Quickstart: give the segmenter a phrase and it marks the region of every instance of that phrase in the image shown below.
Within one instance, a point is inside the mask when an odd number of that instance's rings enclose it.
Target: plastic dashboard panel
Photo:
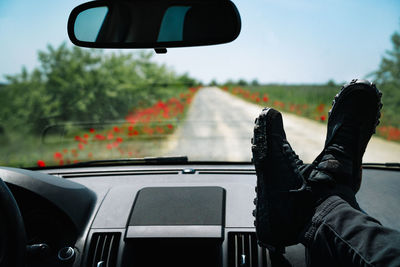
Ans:
[[[225,190],[220,187],[148,187],[140,190],[137,194],[135,202],[133,206],[127,229],[126,238],[148,238],[150,237],[159,238],[223,238],[223,234],[225,211]]]
[[[232,232],[254,232],[253,218],[251,212],[254,208],[253,200],[255,196],[254,188],[256,183],[256,178],[253,166],[240,164],[236,165],[189,165],[102,167],[48,170],[43,172],[62,177],[75,177],[66,179],[86,187],[96,195],[96,204],[93,215],[87,217],[93,218],[88,224],[86,240],[81,240],[86,244],[81,252],[82,258],[73,266],[84,266],[86,259],[91,238],[96,233],[119,232],[122,237],[119,243],[117,266],[122,266],[123,260],[127,255],[124,251],[129,240],[127,236],[130,224],[135,222],[130,220],[133,203],[137,200],[138,193],[145,188],[219,188],[224,191],[225,209],[223,236],[221,245],[222,253],[222,266],[228,266],[228,234]],[[399,193],[382,195],[382,191],[386,193],[396,191],[400,186],[400,171],[364,169],[363,184],[357,197],[363,209],[380,220],[384,225],[395,228],[400,229],[400,198]],[[304,247],[300,245],[287,248],[286,257],[297,266],[301,266],[304,261]],[[184,174],[184,169],[191,169],[196,170],[191,174]],[[377,184],[381,186],[383,182],[388,182],[383,188],[376,190]],[[258,266],[266,266],[267,261],[259,261]],[[153,234],[153,238],[162,238],[162,235]]]
[[[192,220],[190,226],[182,231],[179,227],[163,226],[162,230],[147,237],[153,238],[155,243],[162,238],[185,235],[187,239],[205,240],[211,238],[217,238],[220,242],[222,266],[228,266],[227,252],[228,248],[227,236],[229,232],[245,232],[254,233],[253,219],[251,212],[254,208],[253,200],[255,196],[255,172],[251,165],[222,166],[208,165],[188,165],[184,166],[148,166],[72,169],[51,170],[49,173],[64,177],[76,177],[69,180],[82,184],[94,191],[107,192],[103,199],[99,193],[98,200],[101,204],[92,223],[83,255],[88,255],[88,249],[91,238],[94,234],[120,232],[123,237],[120,244],[117,266],[125,266],[126,250],[132,237],[129,232],[129,224],[132,207],[138,197],[140,191],[147,188],[189,188],[202,190],[206,188],[217,188],[217,192],[209,193],[208,198],[212,198],[216,207],[220,207],[223,200],[225,204],[220,209],[215,209],[214,214],[221,215],[219,210],[223,210],[223,221],[220,215],[218,223],[223,222],[223,226],[209,223],[200,232]],[[196,170],[191,174],[184,174],[187,169]],[[201,201],[205,198],[198,196],[198,200]],[[136,231],[136,239],[140,237]],[[197,213],[200,219],[202,214]],[[83,262],[88,262],[84,257]],[[98,176],[95,171],[99,171]],[[157,257],[156,253],[152,256]]]

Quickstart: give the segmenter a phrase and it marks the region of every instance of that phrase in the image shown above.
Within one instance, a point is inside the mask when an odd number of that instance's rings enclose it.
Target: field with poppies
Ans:
[[[61,165],[75,163],[82,161],[107,159],[126,158],[134,158],[148,156],[159,156],[159,150],[166,138],[173,133],[179,123],[183,120],[187,110],[190,105],[193,98],[199,87],[192,87],[166,100],[159,100],[154,105],[147,107],[135,108],[125,116],[124,120],[120,121],[105,123],[98,125],[87,126],[85,131],[78,131],[70,130],[67,134],[63,136],[63,142],[57,144],[55,148],[51,149],[45,148],[45,152],[37,162],[37,166],[56,165]],[[58,139],[54,135],[49,139]]]
[[[328,111],[330,110],[333,98],[341,87],[334,85],[266,85],[264,86],[223,86],[221,89],[245,100],[263,106],[268,106],[273,107],[281,111],[289,112],[315,120],[323,123],[327,122]],[[383,98],[384,107],[382,111],[381,122],[376,131],[377,135],[387,140],[392,141],[400,142],[400,115],[394,113],[390,105],[385,106],[385,94]],[[386,113],[390,114],[387,117]]]
[[[7,151],[7,156],[0,159],[4,163],[17,166],[22,163],[40,167],[77,163],[82,161],[123,158],[131,158],[149,156],[159,156],[159,150],[166,138],[173,133],[178,125],[184,118],[188,108],[199,87],[185,88],[171,88],[172,95],[174,91],[176,95],[164,100],[158,100],[152,106],[134,108],[127,114],[123,120],[110,121],[101,123],[68,123],[51,126],[39,139],[29,135],[25,141],[17,134],[10,144],[4,147]],[[21,154],[20,149],[26,152]]]
[[[23,167],[62,165],[90,160],[113,159],[125,157],[159,156],[159,151],[166,137],[173,133],[178,124],[184,119],[186,111],[199,87],[197,81],[186,74],[179,74],[165,65],[154,62],[150,53],[141,52],[133,53],[112,53],[106,54],[101,51],[71,47],[64,43],[57,47],[48,46],[46,51],[38,51],[39,66],[30,71],[23,67],[21,73],[6,76],[7,83],[0,85],[0,144],[1,148],[0,165]]]

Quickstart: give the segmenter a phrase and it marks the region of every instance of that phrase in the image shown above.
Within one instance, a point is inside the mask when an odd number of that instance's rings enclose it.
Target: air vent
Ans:
[[[117,257],[119,244],[121,233],[113,233],[93,233],[91,241],[88,256],[87,266],[94,267],[100,266],[103,267],[112,267],[116,266]]]
[[[252,267],[263,266],[262,262],[266,255],[259,255],[262,251],[257,244],[256,236],[254,232],[229,232],[228,235],[228,248],[229,266],[236,267]]]

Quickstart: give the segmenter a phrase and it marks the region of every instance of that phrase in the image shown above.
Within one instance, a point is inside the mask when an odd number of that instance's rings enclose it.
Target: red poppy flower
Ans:
[[[75,140],[77,141],[81,141],[81,137],[79,136],[75,136]]]
[[[133,124],[137,123],[136,122],[136,117],[132,114],[128,114],[130,115],[126,116],[125,120],[130,123]]]
[[[173,129],[173,125],[172,124],[168,124],[167,127],[172,130]]]
[[[148,135],[152,135],[154,133],[154,129],[152,128],[147,127],[142,130]]]
[[[95,129],[94,128],[90,128],[89,131],[90,133],[94,133],[95,131]]]
[[[162,109],[166,107],[165,103],[161,102],[163,101],[158,101],[156,105],[155,106]]]
[[[107,139],[110,140],[114,138],[113,134],[111,133],[110,133],[107,135]]]
[[[117,139],[116,137],[116,142],[120,143],[123,142],[123,138],[119,137]]]
[[[40,167],[45,167],[46,165],[44,161],[42,160],[38,160],[37,162],[37,166]]]
[[[81,143],[79,143],[78,146],[79,149],[82,150],[84,149],[84,145]]]
[[[120,132],[120,128],[119,128],[115,126],[113,129],[115,133],[116,131],[116,133]]]
[[[390,140],[399,140],[400,138],[400,130],[395,127],[391,126],[389,126],[389,131],[387,139]]]
[[[112,149],[112,144],[107,144],[106,148],[110,150]]]
[[[164,129],[158,126],[157,125],[156,130],[157,132],[161,134],[164,133]]]
[[[320,118],[321,121],[325,121],[326,120],[326,116],[322,115]]]
[[[163,113],[163,118],[169,119],[167,118],[171,117],[169,116],[169,112],[168,108],[166,108]]]
[[[75,149],[71,149],[71,154],[72,152],[73,157],[77,157],[78,155],[77,150]]]
[[[54,155],[53,154],[55,160],[58,160],[63,158],[63,155],[59,152],[55,152]]]
[[[325,107],[326,106],[322,103],[318,105],[316,109],[318,111],[316,112],[323,113],[325,108]]]
[[[95,138],[99,140],[105,140],[105,136],[98,134],[96,134]]]
[[[84,134],[84,138],[86,139],[90,137],[89,136],[88,134]]]

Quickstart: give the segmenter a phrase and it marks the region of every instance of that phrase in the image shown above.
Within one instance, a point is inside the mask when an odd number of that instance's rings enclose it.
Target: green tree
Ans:
[[[251,82],[251,86],[260,86],[260,85],[257,79],[253,79]]]
[[[235,85],[235,82],[231,79],[226,80],[228,81],[224,81],[226,82],[222,85],[227,86],[231,86]]]
[[[336,86],[336,82],[332,79],[328,80],[329,81],[325,84],[330,87],[335,87]]]
[[[218,82],[214,79],[210,81],[212,82],[209,83],[209,86],[218,86]]]
[[[248,82],[247,81],[243,79],[239,79],[237,83],[239,86],[247,86],[248,84]]]
[[[6,76],[8,83],[0,89],[0,102],[2,109],[0,116],[0,123],[4,129],[19,128],[33,133],[40,134],[46,126],[59,122],[77,121],[96,122],[107,120],[123,119],[125,115],[135,107],[152,104],[159,100],[168,98],[177,87],[197,83],[194,79],[190,78],[188,74],[178,75],[166,66],[155,63],[151,59],[152,54],[143,52],[126,54],[122,53],[105,54],[100,50],[84,49],[77,47],[69,47],[64,43],[55,48],[49,44],[47,50],[38,52],[39,66],[29,73],[24,67],[20,74]]]
[[[382,59],[378,70],[372,74],[377,84],[379,89],[383,92],[383,96],[382,100],[384,105],[383,111],[384,115],[383,119],[385,123],[391,124],[398,127],[400,126],[399,116],[400,112],[400,35],[397,31],[392,35],[391,39],[393,46],[392,50],[386,52],[385,56]]]

